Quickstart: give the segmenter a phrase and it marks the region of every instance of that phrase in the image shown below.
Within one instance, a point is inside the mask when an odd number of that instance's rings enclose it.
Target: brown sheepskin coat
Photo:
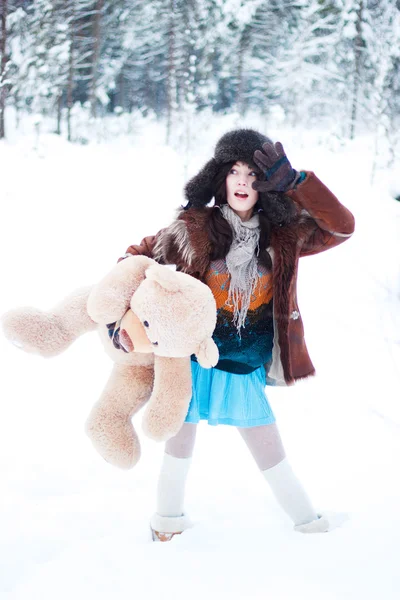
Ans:
[[[273,261],[274,315],[274,342],[272,360],[266,367],[269,381],[279,385],[291,385],[298,379],[314,375],[315,370],[308,353],[305,341],[303,324],[297,300],[296,285],[297,281],[298,261],[300,257],[313,255],[339,245],[351,236],[354,230],[354,218],[350,211],[343,206],[334,195],[316,176],[313,172],[307,172],[306,179],[287,194],[296,204],[298,211],[297,217],[290,225],[281,227],[273,232],[268,250]],[[181,270],[202,280],[210,264],[210,246],[205,225],[212,209],[207,207],[202,209],[181,210],[172,224],[155,235],[144,238],[140,245],[129,246],[126,254],[144,254],[164,264],[174,264]]]

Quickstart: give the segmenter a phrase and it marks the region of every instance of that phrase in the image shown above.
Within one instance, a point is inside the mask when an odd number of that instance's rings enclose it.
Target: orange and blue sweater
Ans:
[[[214,368],[237,374],[248,374],[270,361],[272,355],[273,337],[273,296],[272,273],[259,263],[258,270],[259,278],[252,296],[246,317],[245,324],[241,329],[239,334],[233,319],[233,305],[228,302],[230,276],[224,259],[212,261],[204,281],[212,291],[217,305],[217,320],[213,338],[219,350],[219,361]],[[196,360],[193,355],[191,360]]]

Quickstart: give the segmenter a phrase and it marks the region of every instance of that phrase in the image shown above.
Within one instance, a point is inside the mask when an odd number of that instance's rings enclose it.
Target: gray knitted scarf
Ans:
[[[249,221],[242,221],[238,215],[232,210],[228,204],[224,204],[220,208],[223,216],[228,222],[231,227],[233,234],[233,240],[226,258],[227,267],[231,278],[228,297],[228,302],[233,302],[234,312],[233,319],[240,337],[240,330],[244,325],[251,298],[257,283],[258,275],[258,271],[257,258],[259,250],[259,239],[260,235],[259,218],[258,214],[253,215]]]

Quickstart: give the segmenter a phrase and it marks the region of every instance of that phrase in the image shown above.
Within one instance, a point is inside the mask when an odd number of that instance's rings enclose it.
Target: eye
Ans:
[[[143,323],[143,324],[145,327],[149,327],[149,324],[147,320],[146,319]]]
[[[158,346],[158,342],[152,342],[153,345]]]
[[[254,171],[252,171],[248,174],[253,177],[257,177],[257,173]]]
[[[232,168],[229,172],[231,174],[236,174],[237,170],[236,172],[236,169]]]

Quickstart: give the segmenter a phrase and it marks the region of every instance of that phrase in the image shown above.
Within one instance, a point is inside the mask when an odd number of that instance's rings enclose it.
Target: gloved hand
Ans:
[[[263,152],[256,150],[253,157],[255,163],[262,171],[265,175],[266,181],[255,181],[252,185],[253,189],[259,192],[267,192],[271,191],[284,192],[292,189],[299,174],[291,165],[280,142],[274,144],[271,142],[266,142],[263,146]]]
[[[127,353],[128,352],[121,343],[120,340],[120,324],[121,320],[118,321],[113,323],[111,323],[106,325],[106,326],[108,330],[108,336],[112,342],[114,347],[117,349],[122,350]]]

